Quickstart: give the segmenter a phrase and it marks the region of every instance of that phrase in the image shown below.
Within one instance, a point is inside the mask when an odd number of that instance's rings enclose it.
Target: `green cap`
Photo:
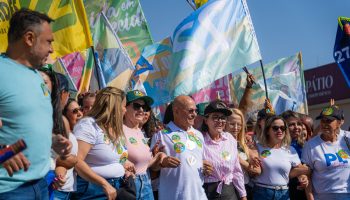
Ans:
[[[126,97],[127,103],[130,103],[131,102],[139,99],[144,100],[147,105],[150,106],[153,104],[154,100],[150,97],[145,95],[142,91],[137,90],[134,90],[127,92]]]
[[[207,106],[209,103],[210,102],[206,102],[204,103],[200,103],[196,105],[198,113],[198,115],[204,116],[204,111]]]

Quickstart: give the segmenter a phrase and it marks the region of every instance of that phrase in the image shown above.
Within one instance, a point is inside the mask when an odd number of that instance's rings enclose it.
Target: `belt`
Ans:
[[[266,188],[277,190],[284,190],[288,189],[288,185],[281,185],[277,186],[267,185],[259,183],[256,183],[253,185],[261,187]]]

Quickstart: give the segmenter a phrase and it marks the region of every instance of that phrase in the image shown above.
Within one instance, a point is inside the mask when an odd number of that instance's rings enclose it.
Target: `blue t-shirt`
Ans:
[[[30,163],[30,167],[26,173],[24,170],[14,173],[13,177],[9,177],[7,171],[0,165],[0,193],[13,190],[28,181],[39,179],[45,176],[49,169],[50,165],[50,152],[52,140],[51,139],[53,122],[52,115],[52,108],[50,94],[47,89],[39,72],[33,69],[20,64],[2,54],[0,57],[0,117],[4,126],[0,130],[0,144],[13,144],[19,139],[23,139],[27,145],[27,149],[23,151]]]

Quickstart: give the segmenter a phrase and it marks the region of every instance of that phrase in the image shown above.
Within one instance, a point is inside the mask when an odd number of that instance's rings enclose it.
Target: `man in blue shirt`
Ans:
[[[6,53],[0,56],[0,117],[3,125],[0,131],[0,144],[11,144],[15,142],[19,139],[23,139],[27,145],[27,149],[3,163],[0,167],[0,199],[10,199],[14,197],[18,199],[48,199],[48,194],[47,185],[43,177],[47,174],[50,164],[50,153],[51,147],[62,156],[67,155],[70,151],[70,145],[69,140],[61,136],[55,137],[52,141],[52,128],[53,124],[52,115],[52,109],[50,96],[40,74],[37,69],[42,67],[47,61],[49,54],[53,52],[52,44],[53,40],[53,34],[50,25],[51,19],[47,16],[38,12],[25,9],[21,9],[13,14],[8,32],[8,47]],[[54,140],[54,146],[51,145]]]

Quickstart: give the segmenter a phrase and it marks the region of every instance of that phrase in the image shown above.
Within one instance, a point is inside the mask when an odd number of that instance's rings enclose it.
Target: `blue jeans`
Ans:
[[[256,200],[289,200],[290,198],[288,189],[282,190],[278,190],[272,189],[256,186],[254,186],[253,191],[253,199]]]
[[[107,199],[107,197],[104,192],[102,187],[93,183],[89,182],[85,180],[79,176],[77,176],[77,191],[72,193],[71,194],[71,199],[88,200],[86,199],[101,200]],[[114,188],[119,189],[123,180],[123,177],[117,177],[119,178],[114,178],[106,179]]]
[[[14,200],[24,200],[22,199],[29,200],[48,200],[49,198],[48,190],[48,186],[45,179],[43,179],[45,178],[33,181],[24,184],[14,190],[3,193],[0,193],[0,200],[5,200],[9,199]]]
[[[141,174],[136,176],[135,180],[134,178],[136,190],[136,200],[154,200],[153,192],[152,190],[151,181],[148,175],[149,174]]]
[[[70,198],[71,192],[66,192],[62,191],[54,190],[54,200],[69,200]]]

